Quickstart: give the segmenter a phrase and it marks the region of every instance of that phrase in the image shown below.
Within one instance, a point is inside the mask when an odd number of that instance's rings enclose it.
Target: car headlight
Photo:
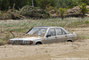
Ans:
[[[8,39],[7,44],[10,44],[10,40],[9,41]]]

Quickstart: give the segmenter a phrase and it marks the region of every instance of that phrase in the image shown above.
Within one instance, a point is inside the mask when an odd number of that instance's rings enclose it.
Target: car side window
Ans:
[[[56,28],[56,34],[58,35],[62,35],[62,30],[60,28]]]
[[[64,35],[66,33],[60,28],[56,28],[56,34],[59,35]]]
[[[63,30],[62,29],[62,34],[65,35],[67,33]]]
[[[56,32],[54,28],[50,28],[47,35],[56,36]]]

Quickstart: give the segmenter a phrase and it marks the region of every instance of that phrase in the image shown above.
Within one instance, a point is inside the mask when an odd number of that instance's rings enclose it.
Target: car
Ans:
[[[46,27],[40,26],[42,27],[35,27],[29,30],[25,35],[25,37],[21,38],[14,38],[9,40],[9,44],[15,44],[28,45],[32,45],[45,44],[52,43],[65,42],[72,42],[76,40],[77,38],[77,34],[75,33],[69,33],[68,31],[61,27]]]

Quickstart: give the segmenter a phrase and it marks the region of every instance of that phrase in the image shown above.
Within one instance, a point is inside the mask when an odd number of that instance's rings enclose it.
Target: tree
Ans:
[[[80,10],[83,18],[84,18],[85,14],[88,13],[88,9],[86,7],[86,3],[83,3],[79,5]]]
[[[22,6],[28,5],[36,7],[40,7],[41,8],[46,9],[47,6],[51,6],[55,8],[71,8],[78,5],[82,2],[82,3],[86,3],[88,5],[89,4],[89,0],[0,0],[0,9],[3,10],[7,10],[10,6],[10,9],[11,7],[12,9],[14,4],[16,6],[13,8],[17,9],[24,7]]]
[[[66,10],[65,8],[59,8],[59,12],[62,19],[63,21],[64,18],[64,14]]]
[[[9,7],[9,0],[0,0],[0,9],[3,10],[7,10]]]
[[[47,6],[50,6],[55,7],[57,2],[56,0],[38,0],[40,1],[36,0],[35,1],[37,5],[37,7],[39,7],[43,9],[46,9]]]
[[[50,5],[50,0],[41,0],[38,2],[38,6],[44,9],[49,5]]]
[[[73,7],[78,5],[80,1],[81,0],[57,0],[56,4],[57,2],[57,8],[61,8],[59,7],[64,8],[73,8]]]
[[[14,4],[15,4],[15,7],[13,8],[18,9],[21,8],[26,5],[27,5],[28,1],[29,0],[10,0],[10,6],[12,9]]]
[[[89,4],[89,0],[81,0],[80,2],[84,3]]]

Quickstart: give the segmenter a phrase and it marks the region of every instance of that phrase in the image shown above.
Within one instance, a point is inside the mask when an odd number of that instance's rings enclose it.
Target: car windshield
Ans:
[[[28,32],[27,35],[34,36],[39,36],[43,37],[45,34],[47,30],[47,28],[34,28]]]

